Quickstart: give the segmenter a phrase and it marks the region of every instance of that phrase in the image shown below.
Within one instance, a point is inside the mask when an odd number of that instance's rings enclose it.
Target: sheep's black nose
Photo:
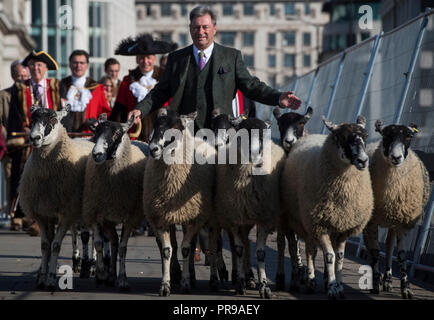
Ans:
[[[159,147],[155,147],[150,151],[153,153],[157,153],[159,149],[157,148]]]
[[[400,155],[396,157],[392,155],[393,156],[391,156],[393,161],[395,162],[399,162],[402,158],[402,155]]]
[[[41,138],[41,135],[36,135],[34,136],[30,136],[30,140],[34,141],[38,141],[41,140],[42,136]]]
[[[291,145],[292,144],[293,144],[295,139],[290,140],[286,139],[285,141],[286,143]]]

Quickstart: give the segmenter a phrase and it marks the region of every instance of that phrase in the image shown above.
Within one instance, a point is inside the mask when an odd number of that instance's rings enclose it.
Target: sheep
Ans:
[[[247,225],[257,225],[257,233],[256,255],[258,266],[259,293],[261,298],[271,298],[271,291],[268,285],[265,270],[265,246],[267,237],[274,229],[280,211],[278,182],[281,171],[283,167],[284,153],[283,149],[268,138],[270,123],[254,118],[246,118],[242,116],[234,120],[233,124],[238,130],[237,134],[229,140],[228,151],[236,150],[238,160],[232,165],[229,156],[229,164],[217,165],[215,203],[216,217],[222,226],[231,230],[234,235],[238,265],[238,274],[236,289],[236,294],[245,294],[245,286],[243,258],[247,249],[242,240],[242,228]],[[242,146],[244,140],[237,135],[247,133],[253,148]],[[259,139],[251,139],[259,132]],[[256,171],[262,170],[261,175]],[[242,157],[247,160],[243,162]]]
[[[183,259],[183,266],[181,284],[182,291],[188,293],[194,285],[194,281],[189,275],[191,261],[190,256],[192,252],[190,245],[192,238],[208,220],[212,212],[212,192],[214,183],[215,169],[209,159],[215,159],[215,148],[201,139],[195,139],[192,132],[197,112],[186,115],[178,116],[168,112],[164,107],[158,112],[153,131],[150,138],[150,156],[147,162],[144,178],[144,188],[143,197],[146,219],[151,225],[156,234],[156,239],[160,249],[163,275],[159,291],[160,296],[170,296],[170,280],[169,263],[172,253],[169,230],[169,226],[175,224],[185,224],[185,231],[181,247]],[[199,153],[207,159],[204,165],[194,160]],[[168,159],[173,154],[174,158]]]
[[[373,206],[373,195],[368,167],[369,159],[365,151],[365,146],[367,135],[365,128],[366,121],[363,116],[358,116],[356,124],[334,124],[323,117],[323,122],[331,133],[327,135],[309,135],[300,139],[298,143],[292,148],[286,161],[281,181],[281,199],[283,199],[283,210],[287,217],[288,228],[292,228],[299,236],[305,240],[308,269],[308,290],[313,292],[316,286],[314,263],[314,257],[317,244],[322,247],[325,264],[325,287],[329,298],[343,298],[342,272],[346,239],[361,232],[371,217]]]
[[[392,256],[395,239],[397,239],[398,253],[398,260],[400,267],[401,295],[405,299],[411,299],[413,296],[407,276],[406,252],[408,243],[407,238],[408,233],[415,225],[422,214],[429,197],[430,189],[429,174],[422,162],[410,148],[410,144],[413,137],[418,131],[416,126],[412,124],[408,126],[400,125],[391,125],[384,127],[380,119],[375,124],[376,131],[382,135],[382,140],[377,146],[371,157],[370,170],[375,202],[372,218],[364,231],[364,238],[373,272],[373,286],[372,293],[379,293],[381,278],[378,264],[379,256],[378,233],[378,226],[388,229],[386,245],[386,271],[382,279],[384,291],[392,291]]]
[[[89,141],[82,139],[70,139],[65,129],[60,121],[67,116],[70,108],[69,104],[65,109],[58,112],[45,108],[38,108],[32,105],[31,112],[32,127],[29,138],[30,143],[33,148],[30,156],[25,164],[19,185],[20,203],[26,215],[36,220],[41,230],[41,243],[42,259],[36,282],[39,289],[45,286],[49,289],[54,290],[56,282],[57,261],[63,239],[66,233],[74,223],[79,222],[82,216],[82,201],[84,185],[84,179],[86,160],[94,145]],[[55,233],[55,224],[58,219],[58,227]]]
[[[286,222],[282,222],[278,224],[277,240],[278,258],[276,277],[276,290],[284,290],[285,284],[284,259],[285,241],[285,235],[287,239],[289,247],[289,251],[292,266],[291,271],[292,272],[290,286],[290,290],[298,292],[304,280],[305,269],[302,263],[297,237],[293,230],[289,229],[285,230],[283,228],[289,224]],[[277,107],[273,110],[273,114],[277,122],[280,134],[281,144],[287,156],[293,145],[301,138],[307,135],[307,131],[304,127],[307,122],[311,118],[313,111],[312,107],[308,107],[304,115],[294,112],[280,113],[280,109]],[[282,214],[280,219],[285,219],[285,215]]]
[[[143,192],[143,179],[146,163],[147,144],[136,145],[132,145],[128,135],[128,131],[134,123],[134,116],[125,123],[106,121],[106,114],[102,114],[91,128],[94,133],[95,144],[92,151],[87,160],[83,202],[83,219],[85,223],[93,228],[95,239],[95,248],[97,252],[97,257],[95,278],[97,282],[106,281],[111,286],[114,282],[117,277],[117,285],[122,290],[128,290],[128,284],[125,267],[125,261],[129,237],[132,232],[144,219],[142,196]],[[111,250],[111,260],[108,274],[104,269],[103,250],[103,236],[101,232],[101,227],[106,230],[110,238]],[[115,226],[122,223],[122,233],[119,245]],[[119,276],[116,277],[116,266],[118,252],[120,257],[119,270]]]
[[[224,148],[229,141],[229,130],[233,128],[232,123],[234,117],[226,114],[222,114],[220,108],[215,108],[212,113],[211,128],[214,132],[215,138],[215,149],[224,151]],[[218,238],[214,239],[215,243],[216,256],[215,267],[217,267],[219,277],[221,282],[228,281],[228,273],[223,259],[222,250],[222,240],[221,235],[222,227],[218,223],[218,219],[212,219],[211,216],[210,229],[215,233],[210,235],[211,239],[213,235]],[[236,284],[238,273],[238,268],[237,257],[235,249],[234,236],[230,229],[226,229],[229,239],[232,261],[232,284]],[[250,250],[246,250],[244,257],[245,278],[247,279],[247,288],[256,289],[256,285],[250,261]],[[218,280],[216,271],[211,262],[211,275],[210,286],[213,291],[218,290]],[[248,238],[248,234],[253,227],[253,225],[246,225],[244,227],[242,239],[246,248],[250,248],[250,242]]]

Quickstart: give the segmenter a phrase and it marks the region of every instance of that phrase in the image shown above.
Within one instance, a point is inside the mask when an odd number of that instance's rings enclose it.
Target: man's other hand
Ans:
[[[294,110],[298,109],[301,105],[301,100],[296,96],[295,96],[293,91],[289,91],[287,92],[283,92],[279,98],[279,105],[284,108],[289,108]]]
[[[131,111],[128,114],[127,119],[130,119],[133,114],[135,118],[134,120],[134,124],[138,124],[140,122],[141,118],[141,111],[137,109],[135,109]]]

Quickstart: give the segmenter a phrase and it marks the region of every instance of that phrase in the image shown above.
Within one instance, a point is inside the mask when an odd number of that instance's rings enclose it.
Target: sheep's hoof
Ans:
[[[226,267],[224,267],[218,270],[219,278],[221,282],[228,282],[229,280],[229,275],[227,270]]]
[[[74,257],[72,258],[73,266],[73,271],[74,273],[78,273],[80,272],[80,268],[81,258],[79,257]]]
[[[335,280],[328,285],[328,290],[327,294],[329,299],[331,300],[335,300],[339,298],[340,297],[339,286],[336,282]]]
[[[117,282],[117,286],[118,286],[120,291],[123,292],[129,291],[130,288],[128,283],[127,278],[125,274],[121,275],[119,275]]]
[[[243,295],[247,294],[246,293],[246,287],[245,280],[243,279],[239,279],[236,284],[236,294]]]
[[[260,286],[259,290],[260,298],[265,299],[271,299],[271,291],[269,287],[268,287],[266,283],[261,283]]]
[[[233,285],[236,285],[237,284],[238,276],[238,271],[235,269],[232,270],[231,280]]]
[[[278,274],[277,272],[275,281],[276,285],[276,290],[279,291],[284,291],[285,289],[285,274],[279,273]]]
[[[317,283],[315,278],[311,279],[308,279],[306,285],[307,292],[308,294],[312,294],[316,293],[316,291]]]
[[[90,273],[91,263],[89,259],[82,259],[81,263],[80,274],[80,278],[88,278],[90,277]]]
[[[219,289],[219,281],[217,276],[215,275],[211,275],[209,283],[209,286],[212,292],[217,292]]]
[[[166,297],[170,295],[170,284],[165,282],[161,284],[159,292],[159,296],[161,296]]]
[[[410,287],[409,283],[407,279],[401,279],[401,295],[403,299],[411,299],[415,296],[414,295]]]
[[[56,282],[57,276],[56,278],[56,273],[49,273],[46,280],[45,285],[45,286],[47,289],[47,291],[54,292],[56,287],[57,281]]]
[[[191,292],[191,285],[190,287],[191,280],[189,279],[181,279],[181,292],[186,294],[190,294]]]
[[[36,288],[39,289],[44,289],[45,287],[46,278],[46,274],[41,274],[43,273],[38,272],[36,280]]]
[[[392,278],[392,274],[388,273],[385,273],[383,277],[383,291],[386,292],[391,292],[393,291]]]
[[[342,283],[338,283],[337,286],[340,300],[341,299],[345,299],[344,287],[343,287]]]

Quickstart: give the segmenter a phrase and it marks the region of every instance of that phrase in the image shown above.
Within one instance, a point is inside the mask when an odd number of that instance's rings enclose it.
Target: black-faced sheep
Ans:
[[[292,149],[288,156],[281,181],[281,189],[284,208],[288,217],[288,227],[293,229],[299,236],[305,240],[308,266],[308,288],[315,289],[315,278],[314,257],[317,244],[322,247],[325,263],[325,269],[326,289],[330,298],[343,297],[342,272],[346,239],[361,232],[371,217],[373,206],[373,197],[370,177],[368,168],[369,160],[365,150],[365,143],[367,136],[367,132],[364,128],[366,123],[364,118],[359,116],[356,124],[347,124],[335,125],[323,118],[325,125],[331,132],[328,136],[322,135],[309,135],[301,139]]]
[[[370,170],[375,202],[372,218],[364,232],[364,238],[373,271],[373,293],[379,293],[381,278],[378,263],[379,258],[378,227],[388,228],[388,232],[386,244],[386,271],[383,278],[383,291],[392,291],[392,257],[395,239],[397,240],[398,252],[398,260],[400,267],[401,294],[404,299],[409,299],[413,297],[408,280],[406,259],[408,242],[407,235],[421,216],[430,194],[430,185],[428,172],[419,158],[410,148],[410,144],[413,137],[418,131],[415,125],[406,126],[402,125],[391,125],[383,127],[380,119],[375,124],[376,129],[382,136],[382,140],[371,156]]]
[[[169,226],[175,224],[185,224],[186,228],[181,246],[182,255],[184,260],[182,273],[181,286],[184,292],[189,292],[191,287],[189,269],[191,251],[190,244],[192,238],[208,220],[212,212],[213,191],[215,172],[215,168],[208,159],[215,159],[215,148],[201,139],[194,138],[193,130],[196,113],[185,116],[175,116],[171,114],[164,108],[159,111],[150,140],[150,156],[147,162],[144,179],[144,189],[143,198],[146,217],[155,232],[161,253],[163,268],[163,277],[159,292],[162,297],[170,294],[170,266],[169,262],[172,252],[169,230]],[[196,160],[198,156],[207,163],[202,164]]]
[[[281,221],[278,224],[277,238],[278,258],[276,277],[276,290],[284,290],[285,284],[284,258],[285,242],[285,236],[288,241],[289,251],[291,259],[291,275],[290,290],[295,291],[299,291],[304,279],[305,269],[303,265],[299,249],[299,244],[297,236],[293,230],[284,228],[289,224],[283,220],[288,217],[282,213],[280,217]],[[277,121],[281,140],[281,144],[287,155],[297,141],[308,133],[305,129],[305,125],[311,117],[313,112],[313,108],[309,107],[304,115],[294,112],[280,113],[280,109],[277,107],[273,110],[273,114]]]
[[[29,140],[33,148],[32,152],[25,165],[19,186],[20,202],[25,214],[31,218],[36,220],[41,230],[41,242],[42,260],[37,280],[37,286],[42,288],[45,284],[49,289],[54,289],[56,285],[57,260],[65,233],[70,229],[72,224],[80,221],[82,217],[82,203],[86,160],[92,149],[93,143],[83,139],[70,139],[61,121],[67,115],[69,110],[64,110],[57,112],[49,109],[32,107],[31,111],[32,127]],[[58,220],[58,227],[55,233],[55,224]]]
[[[240,294],[245,294],[245,285],[243,257],[249,248],[245,248],[241,235],[244,225],[257,225],[257,237],[256,254],[258,269],[259,292],[261,297],[271,298],[271,291],[268,285],[265,270],[265,246],[267,237],[274,229],[280,211],[279,194],[279,178],[283,166],[284,152],[280,146],[271,142],[269,128],[270,124],[258,119],[238,117],[234,122],[238,134],[231,138],[227,149],[229,164],[217,165],[215,206],[216,210],[215,216],[220,220],[220,225],[232,230],[234,234],[238,265],[238,277],[235,291]],[[231,160],[230,155],[235,152],[237,157],[235,161]],[[246,146],[242,141],[252,144]],[[245,136],[239,136],[240,132]]]

